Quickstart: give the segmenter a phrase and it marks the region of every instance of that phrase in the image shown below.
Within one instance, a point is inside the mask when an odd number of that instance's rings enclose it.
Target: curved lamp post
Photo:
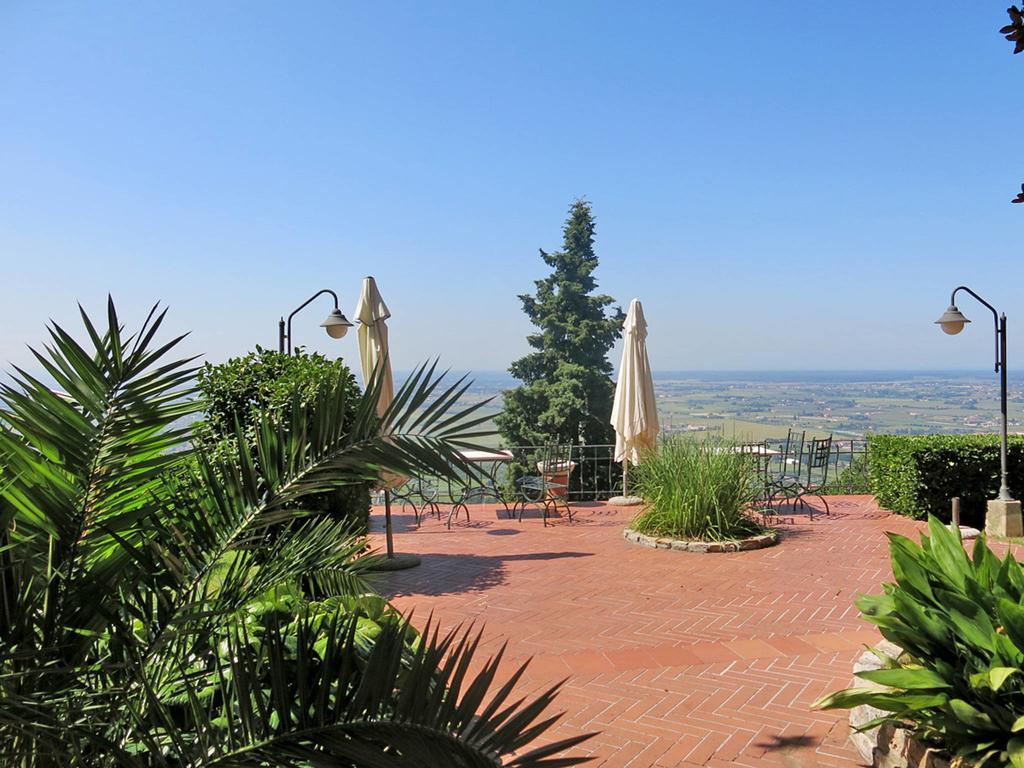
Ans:
[[[292,354],[292,319],[300,311],[321,295],[329,294],[333,297],[334,308],[324,322],[320,324],[331,338],[339,339],[345,336],[349,328],[354,326],[339,309],[339,302],[337,294],[329,289],[322,289],[305,301],[288,316],[287,324],[283,316],[279,322],[279,351]]]
[[[997,515],[1002,521],[1002,525],[996,524],[992,531],[1002,535],[1019,536],[1021,531],[1021,519],[1019,502],[1014,501],[1007,483],[1007,436],[1008,430],[1007,407],[1006,329],[1007,321],[1005,313],[999,314],[996,309],[975,292],[966,286],[960,286],[952,291],[949,307],[936,322],[945,334],[954,335],[960,333],[970,321],[956,306],[956,297],[958,292],[962,291],[966,292],[991,311],[994,320],[995,338],[995,371],[1000,374],[1001,439],[1000,446],[1000,487],[997,499],[989,503],[989,516]],[[1006,520],[1008,516],[1014,516],[1015,522]],[[993,521],[989,519],[986,526],[991,528]],[[999,505],[999,509],[994,509],[993,504]],[[1014,508],[1008,508],[1011,503]]]
[[[313,295],[288,315],[287,323],[283,316],[279,322],[279,351],[292,355],[292,318],[322,294],[330,294],[334,302],[334,308],[321,325],[332,339],[342,339],[353,325],[340,310],[338,295],[331,289],[322,289]],[[396,555],[394,551],[392,533],[390,492],[385,490],[386,530],[387,557],[381,569],[394,570],[412,567],[420,564],[420,557],[413,555]]]

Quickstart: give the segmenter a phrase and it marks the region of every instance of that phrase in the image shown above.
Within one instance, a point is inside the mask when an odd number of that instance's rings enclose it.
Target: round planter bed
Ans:
[[[623,533],[623,537],[628,541],[652,548],[701,553],[720,553],[746,551],[769,547],[778,543],[778,534],[774,531],[742,539],[721,541],[690,541],[651,536],[626,528]]]

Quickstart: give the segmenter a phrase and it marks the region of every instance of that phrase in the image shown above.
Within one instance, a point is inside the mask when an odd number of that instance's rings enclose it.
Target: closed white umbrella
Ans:
[[[359,354],[364,385],[368,385],[376,372],[380,377],[377,413],[383,415],[394,399],[394,387],[386,321],[392,316],[381,296],[374,278],[368,275],[364,278],[362,290],[354,315],[359,324],[358,333]],[[402,484],[406,478],[388,474],[382,478],[385,506],[387,559],[384,566],[391,569],[409,567],[420,564],[419,558],[413,555],[395,556],[393,547],[390,496],[389,490]]]
[[[637,464],[644,452],[655,449],[659,427],[653,381],[646,347],[647,327],[640,300],[632,299],[624,324],[624,341],[611,418],[611,423],[616,432],[615,461],[623,463],[623,496],[611,499],[612,504],[638,504],[643,500],[638,497],[627,495],[628,469],[630,463]]]
[[[355,319],[359,322],[358,333],[359,354],[364,384],[368,384],[378,366],[383,366],[382,377],[377,408],[378,415],[383,415],[394,399],[394,388],[392,372],[389,356],[388,331],[386,321],[391,315],[379,292],[374,278],[369,276],[364,278],[362,290],[355,312]]]

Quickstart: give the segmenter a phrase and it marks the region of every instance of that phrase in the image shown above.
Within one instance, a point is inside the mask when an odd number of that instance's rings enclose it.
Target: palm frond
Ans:
[[[471,673],[481,634],[457,630],[441,636],[431,622],[413,643],[408,623],[383,626],[368,654],[359,646],[356,620],[341,613],[328,617],[301,617],[292,626],[270,625],[259,638],[236,629],[231,636],[230,669],[215,677],[216,695],[203,697],[195,680],[187,709],[193,730],[207,735],[200,749],[210,750],[209,767],[339,765],[366,768],[434,768],[442,764],[454,768],[509,765],[532,768],[582,764],[587,758],[554,757],[591,737],[586,733],[520,755],[522,748],[561,717],[544,715],[560,685],[529,701],[512,701],[512,692],[526,665],[522,665],[499,690],[493,690],[504,649]]]
[[[37,360],[63,393],[56,392],[38,378],[18,369],[12,383],[0,385],[0,450],[8,483],[0,492],[0,526],[11,545],[17,546],[22,567],[5,569],[4,578],[20,585],[21,589],[4,592],[2,610],[9,615],[35,615],[40,632],[60,634],[67,649],[83,646],[75,639],[99,628],[97,607],[117,594],[110,586],[123,577],[121,569],[129,565],[112,536],[138,537],[141,522],[151,513],[165,473],[184,459],[188,429],[174,424],[198,408],[188,397],[193,373],[187,358],[161,364],[162,357],[180,341],[180,337],[154,350],[151,343],[166,314],[155,306],[138,334],[125,337],[112,301],[108,301],[108,324],[102,336],[82,312],[93,348],[88,350],[57,324],[50,326],[50,341],[45,353],[35,352]],[[16,591],[22,597],[10,603]]]
[[[493,694],[498,659],[475,665],[479,636],[454,632],[443,637],[429,624],[422,638],[370,588],[366,542],[343,523],[312,514],[303,507],[310,495],[375,480],[385,472],[450,476],[477,472],[458,452],[483,436],[480,406],[458,407],[469,383],[446,384],[435,363],[417,368],[381,418],[376,411],[382,379],[376,374],[354,403],[341,374],[310,398],[296,396],[288,413],[264,413],[254,431],[238,432],[234,456],[191,447],[181,419],[197,411],[190,360],[169,358],[181,337],[162,344],[155,341],[166,314],[155,307],[137,334],[126,334],[110,301],[103,328],[81,312],[87,340],[81,344],[56,324],[37,362],[60,391],[22,370],[0,389],[0,760],[33,768],[61,764],[139,768],[221,765],[477,766],[484,765],[558,766],[581,761],[555,756],[585,736],[523,754],[526,747],[557,719],[544,716],[555,690],[528,702],[510,700],[521,670]]]

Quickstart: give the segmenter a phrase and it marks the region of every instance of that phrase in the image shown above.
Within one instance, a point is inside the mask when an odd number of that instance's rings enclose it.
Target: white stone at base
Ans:
[[[613,497],[607,502],[611,505],[620,506],[635,506],[640,504],[644,501],[641,497],[633,496],[619,496]]]

